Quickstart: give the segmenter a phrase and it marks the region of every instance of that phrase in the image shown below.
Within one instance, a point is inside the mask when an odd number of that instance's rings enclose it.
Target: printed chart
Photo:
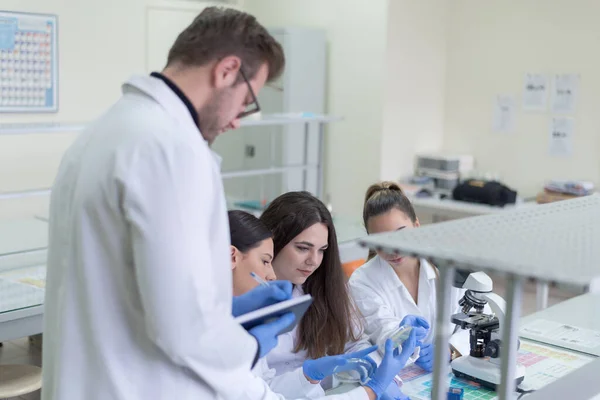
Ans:
[[[562,350],[549,346],[521,339],[521,346],[518,357],[519,362],[526,367],[526,376],[522,385],[529,389],[536,390],[557,379],[594,360],[592,356]],[[401,388],[403,393],[413,399],[423,400],[431,398],[432,382],[432,374],[426,372],[417,366],[411,365],[403,370],[400,376],[403,382]],[[464,389],[464,400],[492,400],[497,398],[495,392],[482,387],[477,383],[456,378],[452,373],[448,375],[450,386]]]
[[[52,15],[34,14],[10,12],[0,12],[0,112],[52,112],[58,110],[57,17]]]
[[[427,372],[414,364],[409,367],[405,368],[400,376],[404,383],[402,384],[401,389],[403,393],[413,399],[423,400],[431,398],[431,392],[433,384],[433,374]],[[491,400],[496,398],[496,393],[482,387],[478,384],[474,382],[470,382],[456,378],[451,373],[448,375],[450,386],[464,389],[463,400]]]

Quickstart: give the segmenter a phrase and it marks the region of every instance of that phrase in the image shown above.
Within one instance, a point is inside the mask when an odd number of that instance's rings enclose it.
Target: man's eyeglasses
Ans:
[[[237,118],[240,119],[259,112],[260,108],[257,98],[250,84],[250,83],[242,69],[240,68],[239,72],[247,85],[250,94],[253,101],[246,106],[246,110],[240,113]]]

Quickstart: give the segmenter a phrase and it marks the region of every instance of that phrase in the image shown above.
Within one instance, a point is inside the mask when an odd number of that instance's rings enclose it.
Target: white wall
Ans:
[[[600,2],[593,0],[491,0],[485,1],[451,0],[449,6],[444,148],[450,151],[473,153],[479,170],[498,173],[505,183],[518,189],[523,195],[530,196],[539,191],[546,180],[553,178],[588,179],[600,184],[600,167],[598,158],[600,121],[597,108],[600,103],[600,57],[595,50],[600,40]],[[517,112],[515,133],[511,135],[492,134],[492,104],[495,94],[516,95],[520,109],[524,76],[527,72],[551,74],[556,73],[581,73],[580,91],[575,114],[574,153],[570,158],[557,158],[548,156],[550,112]]]
[[[209,3],[204,2],[145,0],[106,0],[102,1],[84,0],[2,0],[0,8],[7,10],[57,14],[59,23],[59,112],[55,114],[0,114],[0,122],[25,122],[40,121],[83,122],[94,119],[119,97],[121,83],[133,74],[145,73],[152,68],[161,68],[166,60],[165,40],[159,41],[154,33],[160,29],[163,38],[172,42],[175,33],[159,24],[161,15],[184,25]],[[61,155],[74,138],[74,134],[35,134],[18,136],[0,136],[0,192],[21,190],[51,186]],[[25,200],[0,200],[0,218],[25,216],[40,212],[47,204],[47,198],[30,198]],[[161,54],[165,57],[163,62],[156,61]],[[176,28],[175,32],[182,30],[182,26]]]
[[[329,43],[328,54],[329,72],[327,90],[327,111],[331,114],[344,117],[344,121],[331,124],[326,132],[326,167],[325,192],[330,194],[335,212],[359,216],[362,205],[362,198],[367,186],[379,178],[382,117],[386,28],[388,1],[382,0],[244,0],[244,9],[253,14],[266,26],[293,26],[326,29]]]
[[[415,152],[439,150],[442,146],[444,117],[444,88],[445,90],[447,0],[428,0],[424,1],[406,0],[394,0],[389,3],[387,19],[387,44],[385,58],[386,78],[383,109],[383,127],[381,145],[381,157],[380,178],[387,180],[397,180],[413,173]]]

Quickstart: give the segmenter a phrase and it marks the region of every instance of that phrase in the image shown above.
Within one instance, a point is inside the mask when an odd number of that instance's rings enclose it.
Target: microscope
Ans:
[[[500,356],[502,344],[499,331],[504,322],[506,306],[505,300],[497,294],[492,293],[493,283],[490,277],[482,272],[472,272],[458,269],[455,273],[453,286],[466,290],[464,297],[460,299],[459,304],[462,308],[462,312],[451,316],[452,322],[461,328],[469,330],[470,344],[470,354],[460,356],[451,362],[452,371],[455,376],[476,382],[494,391],[500,383],[501,373],[501,361]],[[525,374],[525,367],[517,364],[515,388],[523,381]],[[492,314],[484,314],[484,308],[487,303],[492,311]]]

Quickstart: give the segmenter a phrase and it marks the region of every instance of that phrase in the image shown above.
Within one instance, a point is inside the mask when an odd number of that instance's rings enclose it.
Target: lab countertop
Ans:
[[[521,322],[520,335],[523,337],[593,355],[600,356],[600,294],[588,293],[562,302],[523,318]]]

